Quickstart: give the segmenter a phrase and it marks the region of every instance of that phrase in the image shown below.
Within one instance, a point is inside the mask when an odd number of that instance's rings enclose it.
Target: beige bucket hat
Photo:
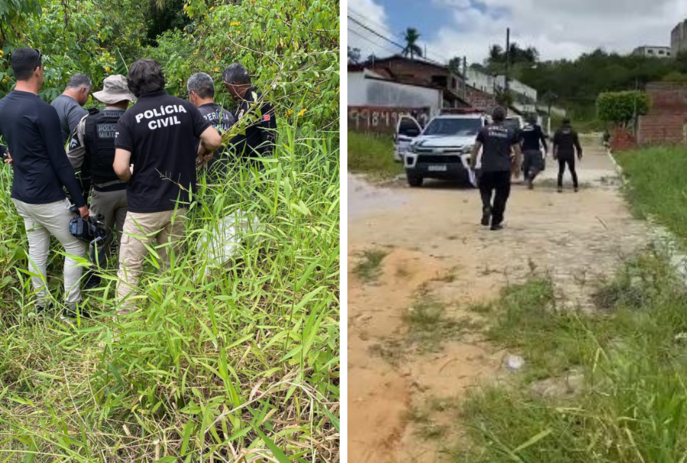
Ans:
[[[135,96],[129,91],[127,80],[123,75],[113,75],[104,79],[103,84],[103,90],[93,93],[93,97],[105,104],[114,104],[126,100],[132,102],[136,101]]]

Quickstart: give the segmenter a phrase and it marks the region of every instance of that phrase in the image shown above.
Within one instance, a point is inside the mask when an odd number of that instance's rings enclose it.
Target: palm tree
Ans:
[[[499,62],[503,60],[503,49],[500,45],[495,44],[490,47],[489,52],[489,60],[491,63],[495,63]]]
[[[406,46],[402,52],[403,56],[406,56],[410,55],[410,58],[413,59],[415,54],[422,57],[422,50],[417,43],[420,37],[420,34],[417,29],[413,28],[407,28],[404,39],[406,42]]]

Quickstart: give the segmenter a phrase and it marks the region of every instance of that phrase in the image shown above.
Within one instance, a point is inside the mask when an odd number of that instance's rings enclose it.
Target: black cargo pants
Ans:
[[[480,176],[478,184],[482,201],[484,212],[490,212],[492,218],[491,225],[500,225],[503,220],[507,201],[509,197],[511,188],[511,171],[510,171],[486,172],[482,172]]]

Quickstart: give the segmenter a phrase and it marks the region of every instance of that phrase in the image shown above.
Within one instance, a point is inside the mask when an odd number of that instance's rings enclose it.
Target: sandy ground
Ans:
[[[349,413],[349,462],[433,462],[448,461],[439,444],[422,439],[411,413],[432,398],[448,398],[458,403],[469,389],[504,374],[503,359],[507,354],[482,341],[478,333],[466,333],[458,340],[445,343],[439,353],[425,354],[407,347],[408,332],[403,317],[420,295],[428,295],[446,305],[452,317],[465,317],[465,305],[492,300],[506,284],[523,281],[534,272],[550,275],[562,302],[591,310],[590,295],[600,281],[612,274],[622,260],[649,243],[645,224],[632,218],[619,192],[619,181],[610,160],[600,148],[587,147],[584,161],[577,166],[582,190],[573,194],[569,181],[564,194],[555,193],[555,168],[551,160],[533,192],[521,184],[515,185],[506,211],[505,229],[496,233],[479,226],[481,207],[478,191],[440,182],[429,182],[422,189],[411,189],[396,181],[382,188],[374,187],[357,178],[349,177],[349,337],[348,341]],[[361,281],[353,271],[364,250],[387,250],[377,282]],[[460,423],[454,423],[446,442],[461,442]],[[404,355],[394,360],[395,352]]]

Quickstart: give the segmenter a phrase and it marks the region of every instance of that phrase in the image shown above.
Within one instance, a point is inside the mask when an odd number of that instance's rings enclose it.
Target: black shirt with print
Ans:
[[[163,91],[141,95],[137,103],[119,119],[114,147],[132,152],[133,174],[127,189],[128,210],[136,213],[159,212],[174,209],[177,200],[181,201],[180,207],[185,207],[189,201],[189,194],[196,182],[197,139],[211,125],[202,116],[196,107],[189,102],[169,95]]]
[[[476,140],[482,144],[481,170],[484,172],[502,172],[511,170],[512,166],[511,160],[512,146],[519,144],[517,132],[512,128],[506,126],[502,123],[495,123],[492,125],[484,127],[478,132]]]
[[[217,103],[207,103],[197,107],[203,117],[222,135],[236,123],[236,119],[233,114],[225,109]],[[213,172],[226,173],[226,167],[227,161],[224,146],[215,151],[212,158],[208,164],[208,171]]]
[[[230,141],[230,145],[238,157],[242,158],[269,157],[273,154],[277,126],[276,115],[273,106],[268,102],[262,100],[262,94],[252,87],[248,90],[239,105],[236,116],[239,121],[245,117],[250,117],[252,122],[246,126],[245,134],[240,134],[236,136]],[[258,108],[256,101],[262,103]]]

